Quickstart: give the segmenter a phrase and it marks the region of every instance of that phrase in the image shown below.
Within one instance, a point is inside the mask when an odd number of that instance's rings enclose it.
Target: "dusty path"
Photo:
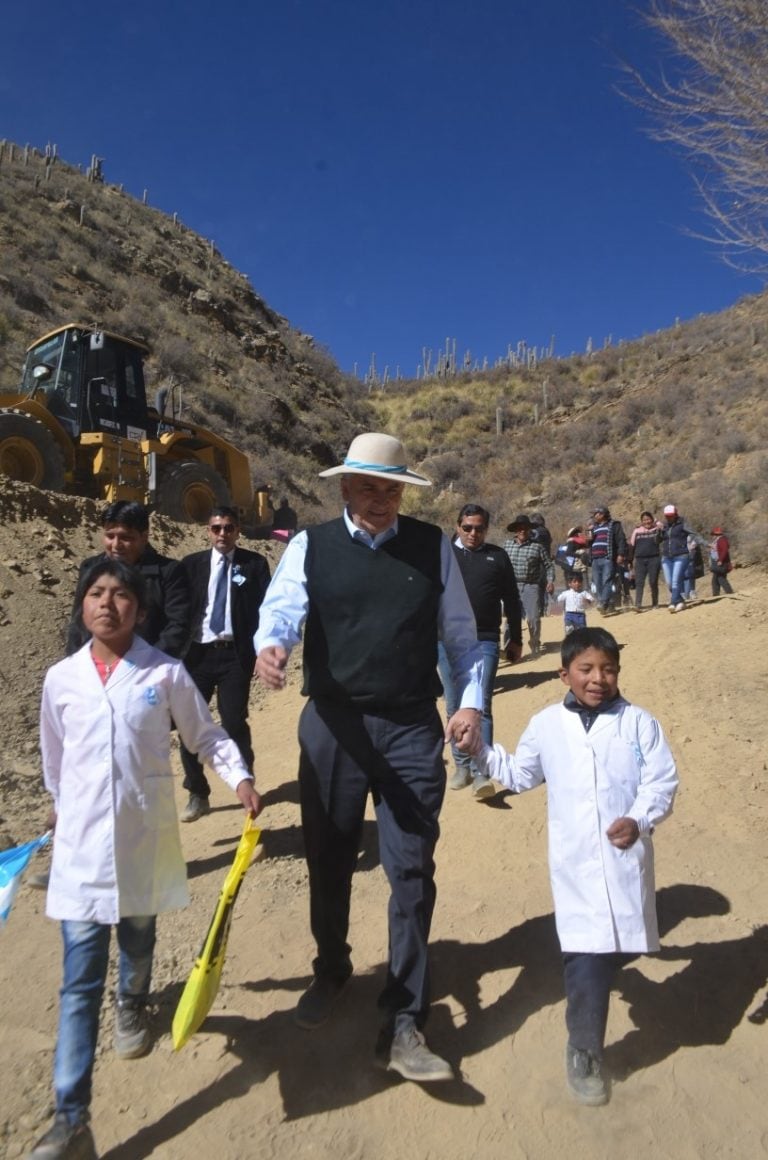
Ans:
[[[616,1160],[646,1154],[685,1160],[768,1155],[768,998],[768,891],[766,887],[766,724],[768,581],[758,572],[736,571],[737,598],[703,603],[674,618],[663,612],[621,615],[606,623],[624,645],[622,691],[660,716],[679,760],[682,784],[675,814],[656,834],[664,947],[661,955],[627,971],[610,1013],[608,1062],[615,1078],[610,1105],[588,1110],[570,1103],[562,1081],[563,1007],[546,866],[543,791],[476,804],[467,791],[447,793],[438,858],[438,903],[433,932],[435,1006],[429,1028],[430,1042],[456,1065],[462,1077],[453,1084],[421,1088],[377,1072],[370,1063],[377,1025],[375,1002],[386,952],[386,885],[377,860],[375,824],[368,823],[355,886],[352,935],[356,975],[333,1022],[315,1034],[295,1028],[290,1016],[312,960],[295,783],[298,689],[255,697],[252,717],[261,787],[266,793],[264,859],[249,871],[237,906],[223,988],[204,1030],[178,1056],[172,1053],[167,1032],[179,987],[193,960],[241,827],[241,815],[223,785],[214,787],[214,813],[182,831],[194,901],[187,911],[161,919],[156,974],[158,1041],[146,1059],[122,1064],[110,1052],[111,1019],[107,1013],[95,1078],[94,1129],[101,1156],[114,1160],[211,1156],[224,1160],[310,1157],[314,1160],[467,1160],[558,1160],[562,1155]],[[2,1108],[0,1116],[0,1155],[22,1156],[50,1113],[49,1081],[60,973],[59,931],[43,917],[43,896],[25,886],[0,946]],[[546,655],[500,670],[495,710],[498,739],[513,742],[531,713],[562,693],[555,672],[560,620],[545,622]]]

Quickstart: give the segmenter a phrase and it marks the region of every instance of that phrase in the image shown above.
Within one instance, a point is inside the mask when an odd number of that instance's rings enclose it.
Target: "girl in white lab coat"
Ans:
[[[618,692],[619,647],[613,635],[600,628],[578,628],[563,641],[561,678],[570,690],[563,703],[549,707],[532,717],[513,755],[497,744],[491,748],[480,743],[474,759],[483,773],[519,793],[547,782],[549,861],[557,929],[564,961],[568,1039],[566,1059],[568,1084],[578,1102],[595,1105],[607,1102],[608,1092],[601,1066],[610,992],[616,970],[641,953],[659,949],[651,836],[656,825],[670,814],[678,782],[675,763],[658,722],[647,712],[628,703]]]
[[[119,1056],[133,1059],[150,1049],[145,1010],[150,984],[157,913],[187,904],[186,868],[181,850],[170,763],[170,738],[173,720],[186,747],[210,762],[254,818],[261,802],[237,747],[214,721],[184,666],[133,634],[146,606],[142,575],[117,559],[97,560],[79,583],[75,609],[91,638],[78,652],[50,668],[44,682],[41,717],[41,743],[44,779],[54,803],[56,833],[46,910],[48,916],[61,921],[64,949],[64,972],[54,1070],[56,1121],[31,1152],[30,1157],[96,1157],[89,1121],[92,1070],[108,962],[111,927],[116,926],[119,951],[119,973],[114,1044]]]

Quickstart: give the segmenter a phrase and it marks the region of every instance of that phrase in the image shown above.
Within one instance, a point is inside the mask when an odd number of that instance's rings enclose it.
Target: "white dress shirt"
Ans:
[[[231,615],[232,565],[234,554],[234,549],[226,555],[214,547],[211,551],[211,564],[208,587],[206,609],[202,624],[201,643],[206,644],[219,640],[233,640],[233,633]],[[221,633],[211,632],[210,623],[217,586],[221,571],[226,563],[229,568],[229,574],[226,593],[225,622],[224,628]]]

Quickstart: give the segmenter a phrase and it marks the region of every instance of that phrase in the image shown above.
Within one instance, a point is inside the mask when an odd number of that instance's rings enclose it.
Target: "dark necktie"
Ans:
[[[216,587],[210,621],[210,628],[213,633],[219,635],[224,632],[227,594],[227,586],[229,562],[226,556],[222,555],[219,574]]]

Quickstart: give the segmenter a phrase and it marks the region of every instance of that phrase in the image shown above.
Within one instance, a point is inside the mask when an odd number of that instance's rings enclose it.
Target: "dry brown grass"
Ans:
[[[745,299],[733,308],[624,345],[541,365],[533,372],[497,370],[483,376],[391,384],[370,396],[381,424],[404,435],[438,488],[426,507],[420,495],[419,508],[448,528],[463,502],[478,501],[494,513],[495,539],[503,538],[503,527],[514,513],[526,507],[543,509],[556,536],[561,536],[573,522],[583,522],[595,502],[607,502],[630,529],[643,508],[659,509],[672,499],[704,536],[715,523],[727,526],[740,562],[768,562],[763,515],[768,506],[768,295]],[[495,434],[496,410],[502,408],[504,433]],[[546,378],[548,410],[543,413],[543,382]]]

